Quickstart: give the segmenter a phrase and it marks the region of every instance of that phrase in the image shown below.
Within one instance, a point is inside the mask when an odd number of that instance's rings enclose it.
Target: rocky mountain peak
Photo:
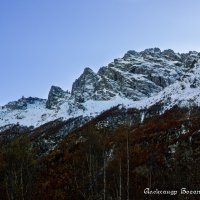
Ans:
[[[46,108],[51,109],[55,107],[61,99],[62,99],[66,96],[66,92],[59,87],[57,86],[51,86],[51,87],[50,91],[48,95],[48,99],[46,103]]]
[[[143,57],[150,56],[159,56],[161,54],[161,50],[158,48],[147,48],[149,49],[145,49],[145,50],[140,52],[140,53]]]
[[[198,61],[200,58],[200,54],[194,51],[190,51],[189,53],[182,53],[181,55],[182,61],[184,64],[185,69],[188,70],[188,68],[192,68],[190,67],[192,66],[194,61]]]
[[[181,56],[173,51],[172,49],[166,49],[168,50],[164,50],[162,53],[162,56],[167,59],[169,60],[176,61],[181,61]]]
[[[91,68],[87,67],[84,69],[83,75],[84,74],[86,75],[93,74],[91,75],[95,74],[93,70]]]
[[[74,83],[72,87],[72,96],[74,96],[76,101],[81,103],[90,100],[109,100],[117,96],[123,97],[134,100],[138,100],[142,98],[149,97],[157,93],[169,85],[173,83],[184,74],[184,68],[185,70],[190,63],[191,66],[193,59],[194,53],[189,55],[188,53],[184,60],[181,55],[177,53],[170,49],[162,51],[158,48],[150,48],[143,51],[138,52],[131,50],[126,53],[123,58],[118,58],[106,66],[100,68],[96,75],[90,68],[85,68],[83,73]],[[197,57],[197,54],[194,55]]]
[[[95,84],[98,79],[97,73],[96,75],[91,68],[85,68],[83,74],[77,79],[75,81],[72,86],[72,95],[75,99],[75,101],[79,102],[83,102],[87,100],[94,94],[95,90]]]
[[[183,54],[176,53],[170,49],[162,51],[158,48],[150,48],[140,52],[132,50],[128,51],[122,58],[117,58],[106,66],[100,68],[96,74],[91,68],[85,68],[81,76],[73,82],[71,94],[56,86],[51,87],[47,100],[43,100],[31,97],[27,98],[23,97],[17,101],[8,103],[7,105],[0,108],[0,125],[6,125],[10,123],[20,123],[24,125],[31,125],[38,126],[46,122],[60,118],[67,119],[80,116],[93,116],[113,106],[120,104],[136,106],[136,107],[152,105],[156,102],[164,102],[163,104],[173,105],[178,104],[181,95],[181,100],[186,99],[188,91],[195,95],[197,99],[198,88],[200,84],[198,71],[200,64],[198,61],[200,58],[200,53],[193,51]],[[174,101],[169,99],[174,94]],[[180,93],[179,98],[176,94]]]

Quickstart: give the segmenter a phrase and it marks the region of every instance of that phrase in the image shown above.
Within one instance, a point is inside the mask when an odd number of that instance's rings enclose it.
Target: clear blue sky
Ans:
[[[26,97],[31,96],[35,96],[46,98],[51,85],[57,85],[65,89],[71,89],[71,84],[82,72],[85,67],[90,67],[96,71],[98,68],[111,62],[114,58],[122,56],[129,49],[140,50],[151,47],[158,47],[162,49],[170,48],[180,52],[186,52],[190,50],[195,50],[200,51],[200,11],[200,0],[0,0],[0,105],[19,98],[23,95]]]

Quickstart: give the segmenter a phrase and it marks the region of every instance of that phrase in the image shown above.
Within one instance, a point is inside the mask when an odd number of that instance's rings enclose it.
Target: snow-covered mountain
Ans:
[[[176,53],[172,50],[166,50],[162,51],[156,47],[139,52],[133,51],[128,51],[123,58],[116,59],[107,66],[101,67],[97,73],[93,72],[90,68],[86,68],[81,76],[73,83],[71,92],[65,91],[58,87],[52,86],[47,99],[32,98],[32,97],[27,98],[23,97],[17,101],[11,102],[0,108],[0,127],[10,124],[18,124],[26,126],[32,126],[37,127],[43,124],[60,118],[63,120],[80,116],[87,117],[93,117],[114,106],[121,105],[128,108],[146,109],[156,104],[162,104],[161,113],[175,105],[183,106],[200,105],[200,62],[198,61],[200,57],[200,53],[193,51],[183,54]]]

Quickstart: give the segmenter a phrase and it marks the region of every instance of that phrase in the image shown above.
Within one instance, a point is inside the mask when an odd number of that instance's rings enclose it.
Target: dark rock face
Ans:
[[[174,61],[181,61],[181,57],[180,54],[176,54],[173,50],[169,49],[168,50],[164,50],[162,53],[163,56],[167,59]]]
[[[89,68],[85,68],[85,69],[82,75],[73,83],[72,88],[72,97],[73,95],[75,97],[75,101],[80,102],[85,102],[83,101],[87,100],[94,94],[95,90],[94,86],[97,80],[98,80],[98,76]]]
[[[161,53],[161,50],[158,48],[151,48],[147,49],[143,50],[145,51],[140,52],[140,55],[142,55],[142,57],[147,58],[150,56],[155,57],[160,57]]]
[[[47,102],[46,103],[46,108],[51,109],[55,107],[58,103],[61,100],[59,99],[63,99],[65,97],[66,93],[66,92],[61,89],[61,88],[56,86],[52,86],[49,93]]]

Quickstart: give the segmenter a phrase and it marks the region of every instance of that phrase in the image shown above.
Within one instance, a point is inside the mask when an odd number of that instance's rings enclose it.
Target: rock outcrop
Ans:
[[[55,108],[58,103],[66,96],[66,92],[61,89],[61,88],[56,86],[52,86],[48,95],[48,99],[46,103],[46,108],[50,109]]]

